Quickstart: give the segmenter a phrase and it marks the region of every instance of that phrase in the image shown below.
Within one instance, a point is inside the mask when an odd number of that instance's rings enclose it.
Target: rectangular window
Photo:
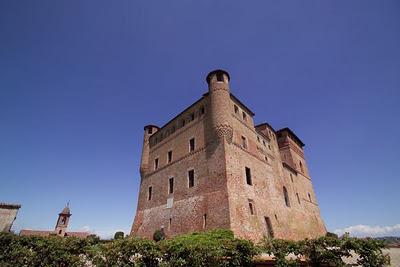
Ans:
[[[190,115],[190,121],[193,121],[195,119],[195,115],[196,114],[192,113]]]
[[[149,127],[148,132],[148,134],[152,134],[152,127]]]
[[[217,78],[217,81],[222,82],[224,81],[223,74],[222,73],[218,73],[216,74]]]
[[[265,156],[265,161],[268,162],[268,157]]]
[[[172,161],[172,151],[168,151],[167,160],[168,163],[171,163]]]
[[[193,152],[195,149],[195,138],[191,138],[193,139],[190,139],[189,144],[189,152]]]
[[[242,116],[244,121],[247,121],[247,114],[244,112],[242,112]]]
[[[152,198],[152,187],[151,185],[148,189],[148,200],[149,202]]]
[[[250,214],[253,215],[254,215],[254,206],[252,202],[250,200],[248,204],[250,205],[249,206]]]
[[[207,226],[207,214],[204,214],[203,217],[203,228],[204,230]]]
[[[203,105],[200,109],[200,114],[203,115],[205,113],[205,109]]]
[[[245,166],[246,181],[248,185],[252,185],[252,181],[251,172],[250,168],[246,167]]]
[[[247,149],[247,142],[246,137],[242,136],[241,138],[242,142],[242,147],[246,149]]]
[[[238,114],[239,111],[238,106],[234,105],[234,110],[235,114]]]
[[[169,181],[169,194],[172,194],[174,191],[174,178],[170,178]]]
[[[269,217],[264,217],[266,225],[267,234],[269,238],[274,238],[274,234],[271,221]]]
[[[154,162],[154,168],[155,170],[158,169],[159,164],[159,160],[157,157]]]
[[[172,224],[172,218],[169,218],[168,230],[169,229],[170,231]]]
[[[195,181],[194,178],[194,170],[189,170],[188,173],[188,184],[189,188],[194,186]]]

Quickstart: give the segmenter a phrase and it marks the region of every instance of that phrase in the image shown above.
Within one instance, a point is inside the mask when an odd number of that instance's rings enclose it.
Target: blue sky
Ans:
[[[222,68],[230,72],[232,92],[256,113],[255,122],[268,122],[277,129],[288,126],[304,141],[309,167],[324,221],[329,231],[343,231],[347,228],[359,235],[400,234],[399,154],[400,76],[400,1],[222,1],[81,1],[80,0],[0,1],[0,201],[23,204],[13,228],[52,229],[60,211],[68,200],[72,204],[71,230],[87,229],[105,237],[117,230],[129,231],[135,213],[139,181],[139,167],[143,126],[147,124],[162,125],[206,92],[205,76],[211,69]]]

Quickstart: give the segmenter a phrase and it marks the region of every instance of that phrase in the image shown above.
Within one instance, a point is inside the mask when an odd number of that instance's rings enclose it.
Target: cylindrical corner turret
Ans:
[[[229,73],[223,70],[218,69],[213,71],[208,74],[206,80],[208,84],[211,103],[211,109],[212,125],[215,132],[219,140],[223,139],[230,143],[231,143],[233,134],[232,126],[230,124],[231,113],[230,96],[230,91],[229,84],[230,78]]]
[[[146,125],[144,128],[144,132],[143,145],[141,158],[140,171],[140,172],[142,179],[147,172],[148,170],[149,153],[150,147],[149,140],[151,135],[152,135],[159,130],[159,127],[154,125]]]

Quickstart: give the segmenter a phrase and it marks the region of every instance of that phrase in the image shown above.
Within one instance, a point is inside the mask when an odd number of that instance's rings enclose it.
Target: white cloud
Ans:
[[[352,236],[365,237],[369,236],[372,237],[384,236],[393,235],[400,235],[400,224],[398,224],[391,226],[373,226],[365,225],[359,224],[361,225],[356,225],[341,229],[336,229],[334,232],[339,235],[342,235],[347,232]]]
[[[87,226],[83,226],[83,227],[79,229],[79,231],[86,232],[91,232],[91,230],[90,226],[86,225]]]

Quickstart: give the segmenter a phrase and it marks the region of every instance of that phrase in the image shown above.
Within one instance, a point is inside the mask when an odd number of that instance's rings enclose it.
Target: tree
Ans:
[[[117,231],[114,236],[115,241],[117,239],[123,239],[124,237],[124,232],[120,231]]]

